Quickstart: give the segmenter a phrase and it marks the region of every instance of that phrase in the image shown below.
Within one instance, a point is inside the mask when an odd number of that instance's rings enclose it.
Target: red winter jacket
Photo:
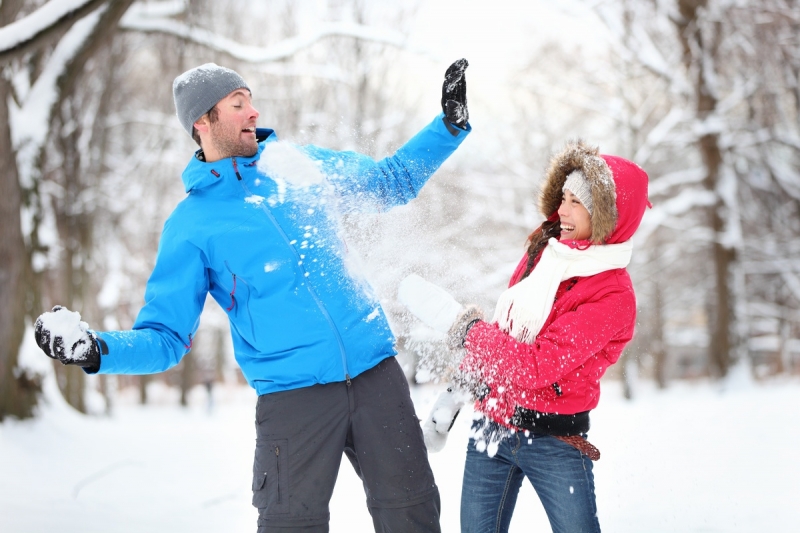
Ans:
[[[517,406],[545,413],[573,414],[593,409],[598,403],[600,391],[599,381],[608,367],[617,361],[623,349],[633,336],[636,312],[635,298],[630,278],[626,270],[616,269],[585,278],[573,278],[560,283],[552,310],[533,344],[522,343],[500,330],[496,324],[478,322],[470,330],[464,343],[468,353],[464,366],[481,369],[482,382],[491,389],[489,395],[479,402],[478,409],[500,423],[508,425]]]
[[[590,276],[565,280],[559,286],[551,312],[532,344],[522,343],[500,330],[497,324],[480,321],[471,327],[464,341],[466,352],[461,368],[481,380],[489,389],[488,394],[476,402],[476,409],[502,425],[515,428],[514,414],[520,408],[548,414],[563,415],[585,413],[588,430],[588,411],[597,406],[600,393],[600,379],[610,365],[615,363],[633,335],[636,315],[636,301],[630,277],[626,269],[616,269]],[[643,170],[631,162],[612,156],[600,156],[595,153],[569,153],[565,165],[562,153],[551,166],[543,192],[543,209],[552,218],[557,212],[565,176],[575,168],[581,168],[589,180],[601,181],[604,175],[596,176],[596,169],[584,163],[584,157],[596,166],[598,157],[605,161],[604,172],[612,172],[615,188],[611,189],[610,203],[617,213],[597,213],[598,206],[605,205],[598,196],[609,193],[593,189],[594,210],[592,216],[594,230],[596,216],[614,216],[608,231],[598,239],[595,230],[591,240],[610,244],[628,241],[638,226],[647,205],[647,177]],[[511,279],[510,287],[521,280],[528,257],[524,256]],[[573,248],[591,243],[564,242]]]

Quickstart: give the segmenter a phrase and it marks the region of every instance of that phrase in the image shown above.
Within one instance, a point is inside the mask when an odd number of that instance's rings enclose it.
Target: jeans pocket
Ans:
[[[267,441],[257,444],[253,470],[253,479],[252,486],[253,494],[252,503],[254,507],[258,508],[262,517],[285,514],[289,512],[288,473],[288,440],[283,439]]]

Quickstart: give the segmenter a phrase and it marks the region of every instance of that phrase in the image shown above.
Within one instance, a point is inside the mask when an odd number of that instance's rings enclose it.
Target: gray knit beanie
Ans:
[[[581,203],[591,215],[593,211],[593,203],[590,185],[589,184],[585,176],[581,170],[575,170],[567,176],[562,190],[568,190],[579,199]]]
[[[213,63],[207,63],[184,72],[173,81],[173,95],[178,118],[186,131],[191,135],[194,123],[201,117],[212,109],[219,101],[232,92],[241,88],[251,91],[242,77],[234,71],[217,65]]]

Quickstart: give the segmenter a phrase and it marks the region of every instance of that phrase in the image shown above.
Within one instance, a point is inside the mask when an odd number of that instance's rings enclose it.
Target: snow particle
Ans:
[[[261,205],[265,199],[264,197],[257,195],[252,195],[245,198],[246,202],[254,205],[257,206]]]

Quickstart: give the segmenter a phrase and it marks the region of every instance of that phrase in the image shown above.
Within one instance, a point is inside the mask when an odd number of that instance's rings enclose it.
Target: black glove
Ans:
[[[442,91],[441,105],[446,118],[450,123],[460,128],[464,128],[469,120],[469,116],[467,104],[465,71],[469,64],[466,59],[459,59],[452,64],[446,71]]]
[[[38,317],[34,326],[36,342],[47,356],[58,360],[65,365],[74,364],[95,372],[100,368],[100,352],[95,335],[88,330],[88,325],[80,320],[80,315],[61,306],[54,306],[51,312],[44,313]]]

